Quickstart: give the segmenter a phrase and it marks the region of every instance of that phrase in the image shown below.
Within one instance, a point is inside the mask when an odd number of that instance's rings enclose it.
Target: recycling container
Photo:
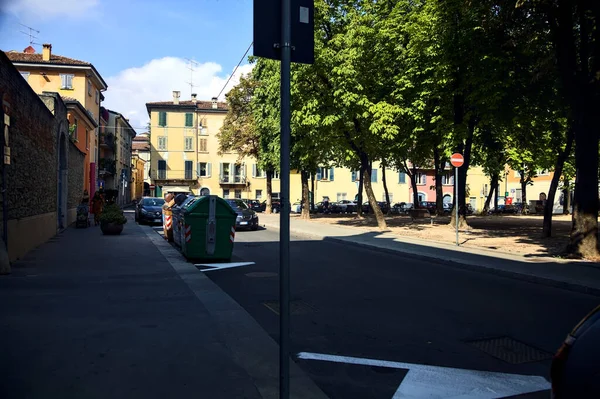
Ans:
[[[181,245],[182,253],[189,259],[203,259],[226,260],[231,259],[235,235],[235,225],[237,214],[226,201],[214,195],[196,197],[182,204],[181,209]]]

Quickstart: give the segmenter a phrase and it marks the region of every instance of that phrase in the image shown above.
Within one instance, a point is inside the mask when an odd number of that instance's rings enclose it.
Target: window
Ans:
[[[230,190],[228,189],[223,189],[223,197],[224,199],[228,199],[230,195]]]
[[[377,183],[377,169],[372,169],[371,174],[371,182],[376,183]]]
[[[406,182],[406,173],[404,172],[399,172],[399,183],[401,184],[405,184]]]
[[[198,168],[197,173],[199,177],[210,177],[211,175],[211,164],[206,162],[199,162],[198,164]]]
[[[163,111],[162,111],[160,112],[159,113],[159,120],[158,125],[162,127],[168,126],[167,125],[167,113]]]
[[[277,170],[273,171],[273,175],[272,178],[274,179],[278,179],[280,178],[279,171],[275,171]]]
[[[208,132],[206,127],[200,127],[199,130],[199,134],[202,135],[208,135]]]
[[[242,197],[242,190],[240,189],[235,189],[234,194],[234,198],[239,199],[243,198]]]
[[[185,137],[185,146],[184,150],[187,151],[193,151],[193,137]]]
[[[185,161],[185,174],[184,178],[188,180],[194,178],[192,177],[193,165],[193,161]]]
[[[90,139],[89,131],[86,128],[85,141],[86,145],[86,149],[89,149]]]
[[[272,192],[272,195],[271,196],[273,200],[281,198],[280,197],[280,193],[278,192]]]
[[[253,164],[252,171],[252,177],[261,178],[267,177],[266,176],[266,172],[263,170],[259,168],[257,164]]]
[[[344,200],[346,200],[347,194],[348,193],[337,193],[337,202]]]
[[[199,147],[198,151],[201,152],[207,152],[207,139],[199,139]]]
[[[60,74],[61,82],[61,89],[73,89],[73,81],[74,75],[72,74]]]
[[[426,183],[427,177],[425,173],[417,173],[415,176],[415,180],[417,185],[426,185]]]
[[[100,100],[100,94],[98,90],[96,90],[95,95],[95,100],[96,104],[99,104]]]
[[[158,163],[158,179],[166,179],[166,161],[164,160],[159,160]]]
[[[88,95],[91,96],[92,96],[92,83],[89,79],[87,82]]]
[[[352,171],[351,174],[351,180],[352,182],[359,181],[360,179],[360,171]]]
[[[548,169],[541,169],[537,171],[537,175],[540,176],[548,176],[550,173]]]
[[[158,150],[167,150],[167,136],[159,136],[158,139]]]
[[[255,199],[259,200],[262,199],[262,191],[261,189],[257,189],[255,192]]]
[[[329,168],[325,167],[320,167],[317,169],[316,178],[317,180],[321,180],[334,181],[334,169],[333,167]]]
[[[445,185],[453,185],[454,183],[454,175],[453,177],[451,173],[444,173],[442,176],[442,184]]]
[[[22,77],[23,77],[27,82],[30,75],[30,73],[28,72],[20,72]]]
[[[221,163],[220,166],[220,178],[221,182],[225,183],[229,183],[230,181],[230,164],[228,163]]]
[[[185,127],[193,127],[193,113],[186,113],[185,116]]]
[[[390,204],[393,204],[393,193],[388,193],[390,201]],[[387,201],[386,198],[385,191],[382,195],[382,202],[386,202]]]
[[[237,183],[243,183],[245,178],[243,165],[239,164],[235,164],[233,167],[234,175],[234,182]]]

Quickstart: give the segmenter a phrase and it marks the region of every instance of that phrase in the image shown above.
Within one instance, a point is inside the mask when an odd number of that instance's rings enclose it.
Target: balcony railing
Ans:
[[[113,176],[116,172],[116,162],[114,159],[106,158],[100,158],[99,161],[99,173],[102,174],[113,174]]]
[[[188,170],[184,171],[178,170],[169,170],[169,172],[167,175],[167,170],[160,170],[160,169],[155,172],[155,179],[160,180],[196,180],[197,177],[194,171]]]
[[[219,180],[220,184],[230,184],[235,185],[242,184],[246,184],[246,176],[240,175],[230,176],[232,175],[222,175]]]

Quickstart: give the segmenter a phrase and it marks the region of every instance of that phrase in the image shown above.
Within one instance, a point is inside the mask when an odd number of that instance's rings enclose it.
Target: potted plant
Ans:
[[[100,223],[101,231],[106,235],[118,235],[122,232],[124,223],[127,223],[127,220],[119,206],[113,203],[105,206],[101,214],[100,219]]]

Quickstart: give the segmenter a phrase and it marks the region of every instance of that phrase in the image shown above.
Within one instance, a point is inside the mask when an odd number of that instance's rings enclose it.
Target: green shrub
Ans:
[[[127,220],[119,206],[113,203],[114,204],[109,204],[104,207],[100,217],[100,222],[110,223],[123,224],[127,223]]]

